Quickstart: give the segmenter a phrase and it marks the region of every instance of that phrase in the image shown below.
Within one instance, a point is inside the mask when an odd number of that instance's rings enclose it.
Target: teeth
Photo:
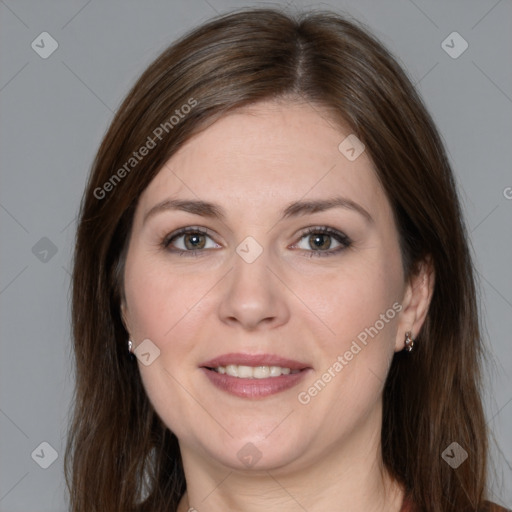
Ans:
[[[228,365],[224,367],[220,366],[213,369],[220,374],[225,374],[233,377],[244,378],[262,379],[270,377],[278,377],[284,375],[297,373],[301,370],[290,370],[292,369],[276,366],[259,366],[255,367],[240,365]]]
[[[238,369],[235,372],[234,376],[241,378],[252,378],[253,376],[253,370],[252,368],[248,366],[243,366],[241,365],[237,367],[234,367]],[[227,370],[228,375],[231,375],[230,371]]]
[[[239,366],[235,365],[229,365],[225,367],[225,373],[231,376],[238,377]]]
[[[268,378],[270,375],[270,367],[266,366],[260,366],[253,369],[252,370],[252,377],[257,379]]]
[[[281,368],[276,366],[271,366],[269,370],[270,370],[270,376],[273,377],[280,376],[281,374]]]

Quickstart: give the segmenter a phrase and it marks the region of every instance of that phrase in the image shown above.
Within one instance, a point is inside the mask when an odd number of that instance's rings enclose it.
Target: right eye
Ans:
[[[184,228],[165,237],[165,238],[162,242],[163,247],[171,252],[175,252],[181,255],[193,255],[206,249],[212,249],[220,247],[218,244],[216,244],[204,229],[193,227],[187,227],[189,228]]]

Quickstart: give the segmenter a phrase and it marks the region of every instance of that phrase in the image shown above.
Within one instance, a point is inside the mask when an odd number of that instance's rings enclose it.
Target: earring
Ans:
[[[405,333],[405,350],[408,350],[406,351],[411,352],[414,346],[414,341],[412,337],[412,333],[409,331]]]
[[[129,357],[130,361],[134,361],[136,358],[136,357],[132,351],[132,348],[133,344],[131,340],[128,340],[128,345]]]

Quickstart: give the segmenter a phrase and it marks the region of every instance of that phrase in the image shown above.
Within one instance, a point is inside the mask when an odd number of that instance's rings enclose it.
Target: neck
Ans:
[[[339,512],[399,512],[403,501],[403,488],[392,479],[382,463],[380,439],[380,428],[375,428],[376,421],[369,421],[354,430],[354,434],[341,445],[329,446],[316,456],[309,459],[307,463],[295,461],[293,464],[274,469],[255,471],[219,467],[215,462],[211,463],[182,447],[182,453],[187,483],[187,491],[180,503],[178,512],[196,511],[221,512],[228,510],[243,510],[247,512],[279,511],[288,512],[303,510],[314,512],[329,510]]]

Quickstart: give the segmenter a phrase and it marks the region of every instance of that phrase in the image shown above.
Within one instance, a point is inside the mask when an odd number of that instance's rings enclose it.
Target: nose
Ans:
[[[249,263],[237,254],[234,255],[234,267],[226,277],[218,310],[221,321],[232,326],[239,326],[244,329],[252,331],[263,328],[271,329],[283,325],[289,320],[290,312],[285,288],[281,281],[276,277],[276,270],[268,268],[270,263],[265,251],[254,261]]]

